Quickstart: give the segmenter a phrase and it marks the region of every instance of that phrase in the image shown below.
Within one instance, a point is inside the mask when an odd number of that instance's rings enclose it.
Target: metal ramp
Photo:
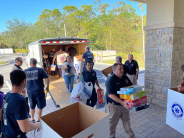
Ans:
[[[53,76],[55,77],[50,77],[51,81],[50,85],[49,88],[50,86],[50,91],[49,93],[56,107],[64,107],[69,105],[72,104],[70,100],[70,94],[67,90],[65,84],[64,79],[58,79],[58,75],[57,77]]]

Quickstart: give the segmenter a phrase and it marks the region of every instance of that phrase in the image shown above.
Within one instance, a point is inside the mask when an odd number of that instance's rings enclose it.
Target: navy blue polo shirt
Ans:
[[[119,89],[121,88],[133,85],[132,83],[126,75],[123,75],[123,77],[121,79],[119,78],[114,74],[112,74],[107,80],[105,86],[106,84],[106,95],[107,103],[114,103],[115,105],[119,105],[121,104],[117,102],[112,99],[107,95],[112,94],[113,94],[120,98],[119,94],[117,94],[117,91],[121,90]]]
[[[137,61],[133,60],[132,61],[130,64],[129,60],[127,60],[124,65],[126,65],[127,66],[129,70],[128,70],[127,74],[132,75],[136,75],[136,69],[140,68],[139,67]]]
[[[96,72],[93,70],[90,71],[92,72],[88,72],[87,70],[84,70],[82,73],[83,77],[85,82],[92,82],[93,86],[95,85],[95,81],[97,80]]]
[[[92,52],[88,51],[84,53],[82,57],[83,58],[85,59],[85,64],[87,61],[91,61],[93,63],[94,56]]]

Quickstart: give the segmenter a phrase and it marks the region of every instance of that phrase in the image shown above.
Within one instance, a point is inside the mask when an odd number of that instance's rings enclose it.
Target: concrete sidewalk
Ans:
[[[165,124],[166,116],[166,110],[163,108],[157,106],[151,105],[148,109],[137,112],[130,111],[131,125],[134,132],[136,136],[136,138],[184,138],[184,136],[178,132],[167,125]],[[47,106],[45,107],[43,111],[43,115],[53,112],[59,109],[61,109],[55,107],[49,95],[47,98]],[[121,120],[120,120],[117,127],[116,132],[117,133],[116,138],[126,138],[126,134],[122,124]],[[32,131],[27,134],[28,138],[35,138],[34,135],[34,131]],[[38,135],[39,138],[41,138],[41,132],[39,132]],[[61,108],[65,107],[67,105],[61,105]],[[102,109],[100,110],[104,112],[104,109]],[[37,120],[37,115],[35,115],[36,117],[35,119]]]
[[[165,124],[166,116],[166,110],[165,108],[161,108],[157,106],[151,105],[148,109],[140,111],[141,112],[134,112],[130,111],[130,115],[132,128],[136,135],[136,138],[184,138],[184,136],[170,127]],[[12,54],[10,55],[3,55],[3,58],[0,60],[5,60],[10,62],[11,64],[5,66],[1,66],[0,74],[3,74],[5,78],[5,83],[9,80],[9,74],[12,68],[14,63],[14,59],[18,56],[20,56],[20,54]],[[55,107],[53,102],[49,95],[47,98],[47,105],[44,109],[43,111],[43,115],[45,115],[60,109]],[[116,138],[126,138],[126,134],[121,121],[119,121],[117,128],[117,133]],[[144,85],[144,73],[140,73],[139,75],[138,84],[140,85]],[[101,70],[109,66],[104,64],[100,65],[95,65],[95,69]],[[35,138],[34,135],[34,131],[32,131],[27,134],[28,138]],[[6,92],[10,91],[9,90],[9,87],[5,84],[4,89],[1,91]],[[62,108],[70,104],[71,103],[67,103],[60,105],[61,107]],[[105,83],[100,83],[101,87],[105,90]],[[27,68],[25,64],[25,62],[22,67],[25,69]],[[39,132],[38,137],[41,138],[41,132]],[[35,113],[35,118],[37,121],[37,116]],[[100,110],[104,112],[104,109]]]
[[[154,105],[150,105],[150,108],[137,112],[130,111],[131,125],[134,132],[136,136],[136,138],[184,138],[184,136],[178,132],[167,125],[165,124],[166,120],[166,109]],[[60,109],[55,107],[50,97],[47,97],[47,105],[45,109],[44,107],[43,114],[44,115],[45,115],[52,112],[57,110]],[[116,138],[127,138],[126,135],[125,131],[122,124],[121,120],[120,120],[117,127],[116,132],[117,133]],[[143,85],[144,85],[144,74],[140,74],[138,84]],[[32,131],[27,134],[28,138],[34,138],[34,132]],[[70,103],[68,103],[60,105],[61,107],[62,108],[68,105]],[[103,89],[105,89],[105,84],[103,83],[104,84],[100,84]],[[41,132],[39,132],[39,138],[41,138]],[[100,110],[104,112],[104,109],[102,109]]]

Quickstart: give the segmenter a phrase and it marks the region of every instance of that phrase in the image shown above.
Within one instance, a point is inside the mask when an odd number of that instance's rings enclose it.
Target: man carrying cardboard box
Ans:
[[[29,122],[28,114],[27,109],[27,104],[25,98],[24,99],[21,95],[22,90],[25,88],[26,84],[26,75],[23,71],[19,70],[15,70],[10,73],[10,78],[12,85],[12,90],[6,94],[3,100],[2,115],[2,124],[1,122],[2,130],[2,138],[26,138],[26,132],[27,132],[31,131],[37,128],[41,128],[41,127],[40,123],[34,123],[34,124]]]
[[[109,113],[109,118],[110,132],[110,136],[111,138],[115,138],[116,128],[117,125],[120,118],[121,118],[125,130],[129,138],[135,138],[135,135],[131,128],[130,121],[129,111],[128,109],[130,108],[127,101],[121,100],[118,93],[116,92],[120,90],[120,88],[130,86],[132,85],[132,83],[126,75],[122,75],[124,74],[123,65],[120,63],[115,63],[113,66],[113,73],[111,77],[109,77],[106,83],[106,96],[107,104],[105,108],[105,112],[108,113]]]

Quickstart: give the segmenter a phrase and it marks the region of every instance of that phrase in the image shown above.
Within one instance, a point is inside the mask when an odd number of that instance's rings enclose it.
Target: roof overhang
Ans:
[[[128,0],[131,1],[142,3],[146,4],[147,2],[147,0]]]

